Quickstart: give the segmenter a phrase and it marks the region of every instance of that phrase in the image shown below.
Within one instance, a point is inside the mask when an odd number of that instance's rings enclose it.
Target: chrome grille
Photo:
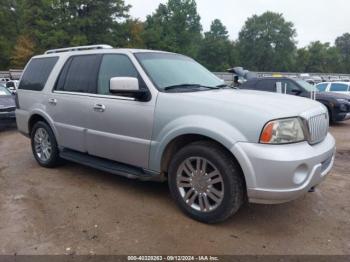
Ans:
[[[329,127],[329,121],[327,112],[322,114],[316,115],[309,118],[308,120],[309,142],[311,144],[315,144],[321,142],[327,135]]]

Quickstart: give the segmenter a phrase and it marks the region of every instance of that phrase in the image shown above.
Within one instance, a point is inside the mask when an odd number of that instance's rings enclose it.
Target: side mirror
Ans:
[[[113,93],[126,94],[134,97],[141,100],[146,100],[149,98],[149,94],[147,90],[141,90],[139,87],[139,82],[137,78],[131,77],[114,77],[110,79],[110,92]]]
[[[12,82],[7,82],[6,85],[7,88],[15,89],[15,84]]]
[[[302,91],[300,89],[294,88],[290,91],[294,94],[299,95]]]

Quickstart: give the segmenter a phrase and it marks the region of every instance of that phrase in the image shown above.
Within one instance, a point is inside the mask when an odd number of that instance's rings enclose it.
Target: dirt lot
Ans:
[[[223,224],[210,226],[193,221],[182,214],[170,198],[166,184],[133,181],[74,164],[70,163],[56,169],[45,169],[38,166],[31,154],[29,140],[21,135],[14,129],[0,130],[0,254],[136,254],[299,254],[350,254],[350,121],[332,127],[332,132],[337,140],[337,154],[335,166],[330,176],[316,191],[288,204],[270,206],[266,205],[246,205],[232,218]]]

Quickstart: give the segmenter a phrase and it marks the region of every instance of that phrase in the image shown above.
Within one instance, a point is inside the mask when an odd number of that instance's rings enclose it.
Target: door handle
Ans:
[[[93,108],[94,110],[100,112],[104,112],[106,108],[105,105],[101,104],[95,104]]]
[[[51,104],[54,105],[58,104],[57,103],[57,99],[51,98],[47,101]]]

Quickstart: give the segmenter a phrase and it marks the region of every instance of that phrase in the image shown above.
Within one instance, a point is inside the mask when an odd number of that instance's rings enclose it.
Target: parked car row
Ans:
[[[265,78],[257,78],[251,79],[247,81],[240,86],[241,89],[246,89],[264,91],[281,93],[303,97],[314,99],[323,104],[327,108],[329,115],[329,119],[331,123],[333,122],[344,121],[350,119],[350,96],[343,93],[323,92],[333,87],[336,91],[340,89],[338,83],[327,83],[325,89],[320,90],[321,87],[323,87],[323,83],[316,86],[320,89],[318,89],[314,86],[301,79],[295,79],[283,77],[269,77]],[[346,85],[348,91],[349,84]]]
[[[2,84],[0,84],[0,126],[4,126],[15,122],[15,111],[16,107],[14,95]]]

